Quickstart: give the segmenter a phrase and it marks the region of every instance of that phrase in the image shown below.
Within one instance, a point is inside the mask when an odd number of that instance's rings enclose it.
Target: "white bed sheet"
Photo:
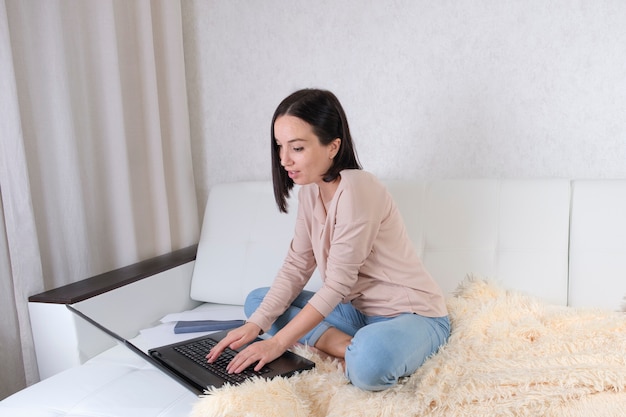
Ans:
[[[139,355],[122,344],[118,344],[89,360],[82,365],[57,374],[11,396],[0,402],[0,417],[169,417],[179,417],[188,416],[197,398],[195,394],[161,371]],[[157,326],[141,330],[138,336],[130,341],[146,353],[151,348],[199,336],[209,332],[198,333],[174,334],[173,328],[177,320],[224,319],[244,319],[243,307],[212,304],[203,304],[193,310],[165,316]]]

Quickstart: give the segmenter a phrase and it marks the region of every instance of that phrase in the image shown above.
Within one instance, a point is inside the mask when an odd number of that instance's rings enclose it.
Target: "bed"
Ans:
[[[466,179],[421,181],[397,180],[385,182],[397,202],[418,253],[447,295],[453,331],[449,343],[396,388],[379,393],[365,393],[348,384],[336,363],[300,346],[297,352],[314,360],[318,367],[288,379],[254,380],[237,387],[225,387],[200,397],[78,318],[66,306],[76,308],[146,349],[160,343],[154,335],[172,330],[171,313],[202,311],[210,317],[229,309],[231,317],[240,313],[244,297],[251,289],[270,284],[288,245],[294,221],[296,200],[292,199],[288,216],[276,212],[270,182],[243,182],[214,186],[209,195],[199,245],[32,297],[29,304],[40,371],[44,380],[0,402],[0,416],[245,416],[278,415],[301,416],[472,416],[487,415],[612,416],[625,414],[626,364],[626,326],[622,307],[626,284],[626,180],[510,179]],[[319,287],[319,279],[314,275],[308,288]]]

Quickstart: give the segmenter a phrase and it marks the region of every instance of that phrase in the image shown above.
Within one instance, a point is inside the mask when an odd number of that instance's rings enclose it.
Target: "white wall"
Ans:
[[[492,177],[545,177],[590,178],[626,177],[626,2],[619,0],[584,1],[504,0],[481,1],[271,0],[183,0],[184,36],[196,178],[201,210],[210,186],[218,182],[270,178],[269,153],[269,123],[278,101],[300,87],[322,87],[334,91],[345,106],[363,166],[383,178]]]

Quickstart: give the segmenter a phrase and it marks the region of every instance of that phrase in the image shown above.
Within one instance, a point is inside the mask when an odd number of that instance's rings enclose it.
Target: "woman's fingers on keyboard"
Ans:
[[[217,345],[212,348],[206,356],[207,361],[210,363],[214,362],[221,354],[224,349],[225,348],[220,348],[219,343]]]
[[[212,348],[207,357],[208,362],[213,362],[218,359],[222,352],[228,347],[232,349],[237,349],[253,340],[256,336],[254,333],[254,327],[247,326],[245,324],[230,331],[216,346]]]
[[[236,355],[227,366],[226,370],[230,373],[240,373],[258,360],[255,357],[254,352],[251,352],[251,349],[245,349],[245,350]]]
[[[230,332],[210,350],[206,357],[209,363],[211,363],[218,359],[222,352],[235,340],[236,340],[236,336],[231,334],[234,330]]]
[[[255,365],[254,369],[258,371],[265,365],[270,362],[279,357],[284,351],[272,338],[265,340],[256,342],[252,344],[235,356],[226,368],[229,373],[239,373],[251,365]]]

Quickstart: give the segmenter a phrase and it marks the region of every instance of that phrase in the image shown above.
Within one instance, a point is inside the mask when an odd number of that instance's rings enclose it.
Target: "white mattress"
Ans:
[[[0,402],[0,417],[93,417],[177,417],[188,416],[197,399],[196,395],[122,344],[118,345],[85,362],[82,366],[72,368],[51,377],[15,394]],[[176,320],[191,319],[237,319],[244,318],[242,306],[221,306],[213,304],[204,304],[191,311],[164,317],[162,323],[152,328],[143,330],[132,342],[138,347],[145,351],[152,347],[163,345],[198,336],[206,333],[173,334],[173,328]]]

